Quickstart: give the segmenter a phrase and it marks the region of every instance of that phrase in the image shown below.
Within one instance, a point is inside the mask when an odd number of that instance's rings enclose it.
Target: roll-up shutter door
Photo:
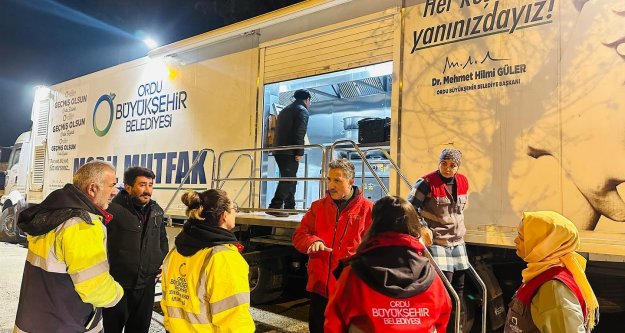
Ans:
[[[397,23],[397,16],[393,13],[383,12],[333,25],[330,29],[319,29],[274,42],[265,43],[264,56],[264,83],[270,83],[277,82],[374,64],[392,60],[394,31]]]
[[[33,133],[32,137],[33,143],[32,169],[30,171],[30,178],[29,191],[42,191],[43,187],[46,156],[46,139],[48,131],[50,108],[51,103],[50,99],[51,95],[46,89],[46,93],[37,94],[33,107],[33,112],[31,117],[33,121]]]

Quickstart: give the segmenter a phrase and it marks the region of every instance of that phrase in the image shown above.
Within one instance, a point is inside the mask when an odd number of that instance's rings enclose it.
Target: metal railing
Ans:
[[[479,284],[481,289],[482,289],[482,316],[481,321],[482,323],[481,332],[484,333],[486,332],[487,316],[487,289],[485,284],[471,264],[469,264],[469,271],[473,277],[474,281],[475,281]]]
[[[382,148],[377,147],[375,148],[369,148],[362,151],[366,154],[368,154],[372,152],[381,152],[400,178],[409,188],[412,188],[413,184],[408,179],[401,171],[399,167],[391,157],[386,150]]]
[[[461,302],[460,298],[454,289],[450,282],[446,277],[444,273],[436,262],[433,258],[430,252],[426,247],[425,253],[429,260],[431,265],[433,266],[437,274],[441,279],[445,287],[452,298],[454,302],[456,311],[455,310],[454,325],[454,332],[460,333],[461,307]]]
[[[212,164],[211,181],[206,183],[211,185],[207,188],[212,188],[214,185],[216,166],[216,155],[214,150],[209,148],[205,148],[200,150],[196,157],[193,161],[188,170],[181,181],[180,185],[176,189],[174,193],[163,211],[167,212],[171,206],[180,191],[185,184],[187,180],[200,160],[202,154],[206,154],[211,153],[212,159]]]
[[[232,165],[225,178],[229,178],[235,168],[237,164],[241,159],[245,157],[249,158],[250,162],[250,177],[253,177],[255,168],[254,170],[255,165],[253,157],[249,154],[240,154],[235,160]],[[249,183],[249,190],[250,195],[248,195],[248,205],[251,206],[252,204],[253,184],[250,180]],[[245,183],[243,183],[240,188],[236,195],[232,200],[233,202],[237,202],[238,197],[242,193],[244,186],[245,188]],[[223,180],[220,185],[216,179],[217,188],[221,189],[225,183]],[[218,176],[219,174],[219,168],[218,170]]]
[[[252,198],[255,192],[255,182],[260,181],[320,181],[319,194],[320,198],[323,195],[326,158],[325,149],[323,145],[317,144],[303,145],[255,148],[229,150],[221,152],[217,158],[217,175],[213,182],[222,186],[227,181],[241,181],[250,183],[250,189],[249,198]],[[310,149],[315,148],[320,149],[322,165],[320,177],[307,177],[308,162],[308,158],[304,158],[305,177],[254,177],[253,175],[256,170],[256,158],[251,159],[252,163],[250,177],[229,177],[232,171],[240,159],[240,155],[247,154],[247,155],[266,152],[271,152],[298,149]],[[229,154],[239,154],[232,166],[228,174],[224,177],[221,176],[221,172],[223,157]],[[297,210],[273,209],[266,209],[255,207],[250,199],[250,206],[241,208],[246,211],[276,211],[297,212]],[[306,207],[306,202],[304,202],[304,210]]]
[[[329,155],[330,157],[334,156],[334,152],[339,144],[344,144],[351,145],[354,150],[360,157],[363,164],[363,169],[365,165],[367,167],[386,195],[388,195],[389,191],[375,170],[366,158],[366,155],[353,140],[340,140],[333,143],[330,147],[330,151]],[[365,180],[365,174],[364,169],[362,175],[362,183],[364,186]]]

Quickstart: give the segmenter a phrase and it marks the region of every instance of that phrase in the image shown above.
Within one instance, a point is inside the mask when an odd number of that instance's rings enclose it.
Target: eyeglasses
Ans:
[[[233,201],[232,206],[230,209],[230,211],[233,210],[238,213],[239,211],[240,213],[240,209],[239,206],[235,203]]]

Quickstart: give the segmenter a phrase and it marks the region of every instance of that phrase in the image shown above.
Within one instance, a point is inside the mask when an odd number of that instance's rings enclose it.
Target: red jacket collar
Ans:
[[[106,211],[100,207],[96,205],[97,209],[99,210],[103,217],[103,221],[106,226],[113,218],[113,215]]]
[[[565,267],[557,266],[549,269],[539,275],[521,286],[517,292],[516,297],[526,308],[530,304],[532,299],[539,287],[543,285],[545,282],[556,279],[565,284],[575,295],[579,300],[583,313],[585,319],[586,317],[586,308],[584,299],[579,288],[572,275]]]

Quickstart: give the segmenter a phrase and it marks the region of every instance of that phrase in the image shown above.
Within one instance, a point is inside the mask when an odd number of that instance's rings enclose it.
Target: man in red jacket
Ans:
[[[339,260],[354,255],[363,237],[371,224],[371,212],[373,203],[364,198],[358,187],[354,185],[355,168],[352,163],[347,160],[342,159],[330,161],[327,181],[327,193],[325,197],[314,202],[302,220],[300,225],[293,234],[293,244],[298,251],[309,255],[307,289],[310,293],[311,301],[309,311],[309,328],[311,333],[323,333],[324,319],[324,313],[329,297],[334,291],[336,279],[332,273],[336,268]]]

